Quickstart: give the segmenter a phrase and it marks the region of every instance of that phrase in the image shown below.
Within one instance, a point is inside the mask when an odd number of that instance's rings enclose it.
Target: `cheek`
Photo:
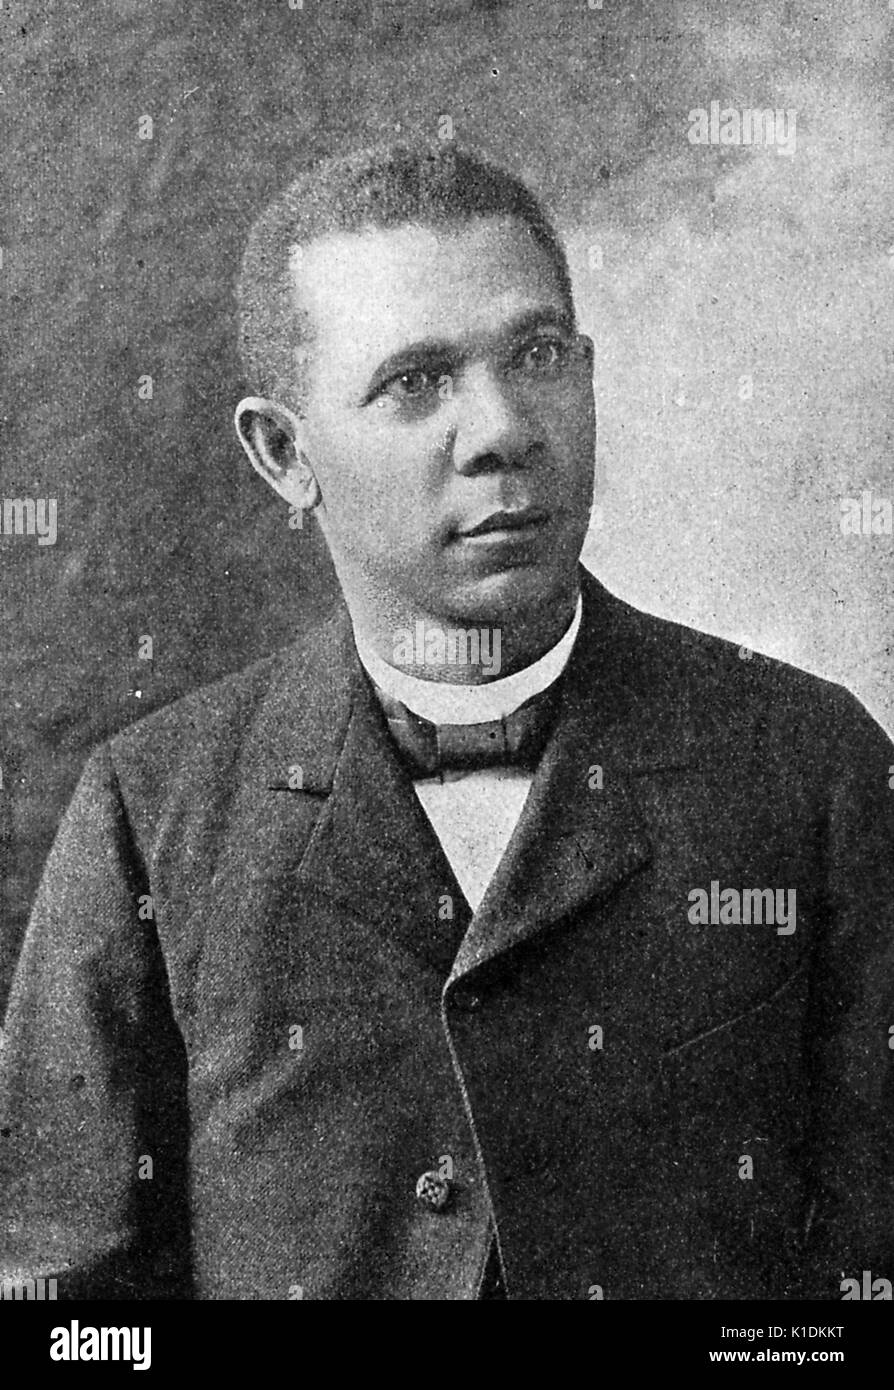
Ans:
[[[595,421],[592,414],[582,405],[562,411],[551,411],[544,423],[549,442],[549,451],[555,466],[564,476],[570,485],[572,478],[581,483],[595,471]]]
[[[368,537],[372,549],[381,548],[383,539],[405,528],[408,518],[425,507],[428,496],[435,493],[438,475],[438,453],[431,430],[389,427],[386,421],[369,421],[365,419],[326,433],[319,459],[317,472],[327,511],[333,523],[356,534]]]
[[[557,399],[550,415],[550,427],[557,441],[565,440],[567,450],[578,449],[588,444],[595,434],[595,403],[591,389],[582,386],[579,392],[573,392],[563,400]]]
[[[348,420],[327,421],[325,428],[314,430],[312,464],[321,489],[327,512],[333,519],[366,515],[380,492],[379,482],[383,471],[383,458],[360,430]]]

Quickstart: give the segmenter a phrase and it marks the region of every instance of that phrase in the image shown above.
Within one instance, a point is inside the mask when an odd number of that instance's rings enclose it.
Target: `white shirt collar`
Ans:
[[[518,672],[481,685],[463,685],[423,680],[392,666],[379,657],[362,634],[354,630],[356,648],[362,664],[373,681],[385,694],[399,701],[419,717],[436,724],[470,724],[495,720],[508,716],[524,702],[548,688],[560,676],[568,661],[581,623],[583,598],[579,595],[575,613],[570,626],[556,644],[534,663]]]

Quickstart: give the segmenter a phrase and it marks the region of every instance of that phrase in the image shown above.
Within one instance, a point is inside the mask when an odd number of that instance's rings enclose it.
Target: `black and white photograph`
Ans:
[[[163,1303],[465,1301],[722,1304],[692,1361],[841,1362],[844,1304],[893,1300],[894,1230],[894,3],[710,0],[81,0],[2,5],[2,427],[0,431],[0,1294],[5,1324],[39,1301],[57,1325],[29,1354],[42,1363],[112,1360],[148,1370]]]

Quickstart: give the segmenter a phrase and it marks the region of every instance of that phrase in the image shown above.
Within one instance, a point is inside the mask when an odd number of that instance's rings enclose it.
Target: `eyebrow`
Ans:
[[[421,362],[454,362],[464,356],[456,344],[444,339],[429,338],[415,341],[391,353],[373,370],[360,398],[365,402],[380,386],[409,365]],[[524,311],[499,330],[497,337],[504,341],[516,338],[531,330],[542,327],[557,327],[572,336],[576,331],[576,325],[571,311],[550,306],[543,306]]]

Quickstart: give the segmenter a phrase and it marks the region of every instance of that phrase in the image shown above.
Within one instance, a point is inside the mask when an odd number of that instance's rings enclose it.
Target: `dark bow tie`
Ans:
[[[538,764],[556,714],[559,680],[504,718],[475,724],[435,724],[421,718],[376,686],[375,691],[384,712],[389,729],[404,762],[413,778],[430,777],[453,771],[464,772],[499,766],[515,766],[533,771]]]

